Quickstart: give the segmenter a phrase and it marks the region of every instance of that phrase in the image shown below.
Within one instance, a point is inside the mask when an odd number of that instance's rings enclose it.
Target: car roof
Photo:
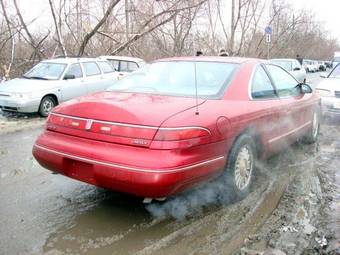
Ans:
[[[236,57],[215,56],[187,56],[185,57],[176,57],[166,58],[155,60],[155,62],[166,61],[196,61],[215,62],[234,63],[241,64],[247,62],[254,61],[261,62],[265,62],[268,60],[252,58]]]
[[[93,58],[74,57],[62,57],[60,58],[56,58],[45,60],[44,60],[41,62],[48,63],[55,63],[66,64],[70,64],[82,62],[95,61],[106,61],[105,59]]]
[[[135,62],[146,62],[143,59],[134,57],[124,56],[115,56],[105,55],[107,56],[103,55],[105,56],[101,56],[98,58],[102,59],[119,60]]]

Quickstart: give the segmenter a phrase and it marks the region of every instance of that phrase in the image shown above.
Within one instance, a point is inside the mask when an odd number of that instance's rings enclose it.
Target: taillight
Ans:
[[[189,127],[167,128],[165,127],[159,128],[151,126],[145,126],[122,123],[118,123],[75,117],[52,113],[48,116],[46,127],[47,130],[68,134],[108,142],[124,144],[142,147],[149,147],[153,149],[175,149],[186,148],[210,142],[211,133],[208,129],[201,127]]]
[[[46,128],[52,130],[53,130],[55,129],[55,125],[60,126],[68,127],[76,129],[85,129],[87,122],[86,120],[78,118],[71,118],[57,115],[53,114],[50,114],[47,120],[47,123]]]
[[[86,119],[75,117],[56,114],[50,114],[47,120],[46,129],[51,131],[55,131],[72,135],[84,137],[109,142],[132,145],[134,146],[147,147],[149,146],[157,130],[157,127],[143,126],[109,122],[96,120]]]
[[[157,132],[150,147],[154,149],[172,149],[187,148],[198,145],[208,143],[210,140],[211,133],[208,129],[199,127],[182,127],[180,128],[160,128]]]

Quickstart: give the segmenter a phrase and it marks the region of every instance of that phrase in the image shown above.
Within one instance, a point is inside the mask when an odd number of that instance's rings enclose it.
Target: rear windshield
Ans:
[[[108,89],[109,91],[132,92],[147,93],[161,95],[188,96],[195,96],[196,92],[195,81],[197,84],[197,96],[204,98],[213,98],[220,95],[228,84],[234,72],[238,66],[238,64],[230,63],[206,62],[178,61],[170,61],[166,62],[157,62],[146,65],[130,75],[116,82]]]

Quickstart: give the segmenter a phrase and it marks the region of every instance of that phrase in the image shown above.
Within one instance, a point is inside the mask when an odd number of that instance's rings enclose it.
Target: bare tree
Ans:
[[[8,65],[4,65],[3,67],[6,79],[8,79],[10,75],[11,68],[13,64],[15,51],[15,40],[11,27],[11,23],[7,14],[5,5],[3,0],[0,0],[1,5],[7,26],[8,32],[10,37],[11,45],[11,56],[10,61]]]
[[[173,19],[179,12],[200,6],[208,0],[201,0],[196,4],[179,8],[178,9],[177,5],[180,1],[177,1],[168,8],[150,17],[140,28],[136,34],[135,34],[113,51],[111,54],[114,55],[122,51],[128,47],[130,45],[146,35],[152,32],[159,27],[167,23]],[[168,14],[171,15],[161,21],[154,24],[152,23],[155,21],[157,21],[157,19],[163,17]]]
[[[67,52],[65,46],[64,46],[61,34],[61,29],[59,28],[56,16],[53,5],[52,0],[49,0],[49,4],[53,19],[55,26],[57,36],[58,40],[59,47],[60,47],[64,56],[67,56]],[[60,15],[59,16],[60,18]]]
[[[111,1],[103,17],[102,18],[90,32],[86,34],[82,42],[78,52],[78,55],[81,56],[84,54],[85,48],[89,41],[95,34],[102,25],[104,24],[111,13],[113,9],[120,1],[121,0],[111,0]]]

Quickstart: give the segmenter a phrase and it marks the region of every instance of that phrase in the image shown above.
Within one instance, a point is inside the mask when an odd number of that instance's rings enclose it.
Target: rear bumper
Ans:
[[[225,156],[218,156],[212,157],[187,164],[183,164],[183,158],[186,156],[173,154],[169,151],[167,157],[162,150],[162,157],[154,158],[158,151],[150,150],[149,157],[153,157],[154,165],[146,167],[141,164],[135,166],[113,162],[112,157],[106,157],[97,146],[97,142],[94,143],[88,142],[87,146],[91,152],[85,155],[78,143],[69,144],[68,142],[63,143],[66,149],[55,149],[53,143],[53,138],[51,144],[46,146],[39,143],[47,143],[43,135],[37,141],[33,148],[33,155],[42,166],[48,169],[78,180],[98,186],[121,192],[128,193],[138,196],[155,198],[162,197],[166,197],[184,190],[200,182],[209,180],[219,174],[224,168],[226,161]],[[117,150],[122,148],[114,144],[100,143],[105,151],[109,151],[111,155],[117,154]],[[123,146],[133,154],[134,147],[128,146]],[[172,167],[164,167],[169,164],[176,165]],[[74,150],[71,154],[70,149]]]
[[[39,107],[40,102],[41,101],[37,99],[22,100],[10,98],[5,98],[7,99],[0,98],[0,109],[7,111],[18,112],[27,112],[25,113],[37,112]]]

